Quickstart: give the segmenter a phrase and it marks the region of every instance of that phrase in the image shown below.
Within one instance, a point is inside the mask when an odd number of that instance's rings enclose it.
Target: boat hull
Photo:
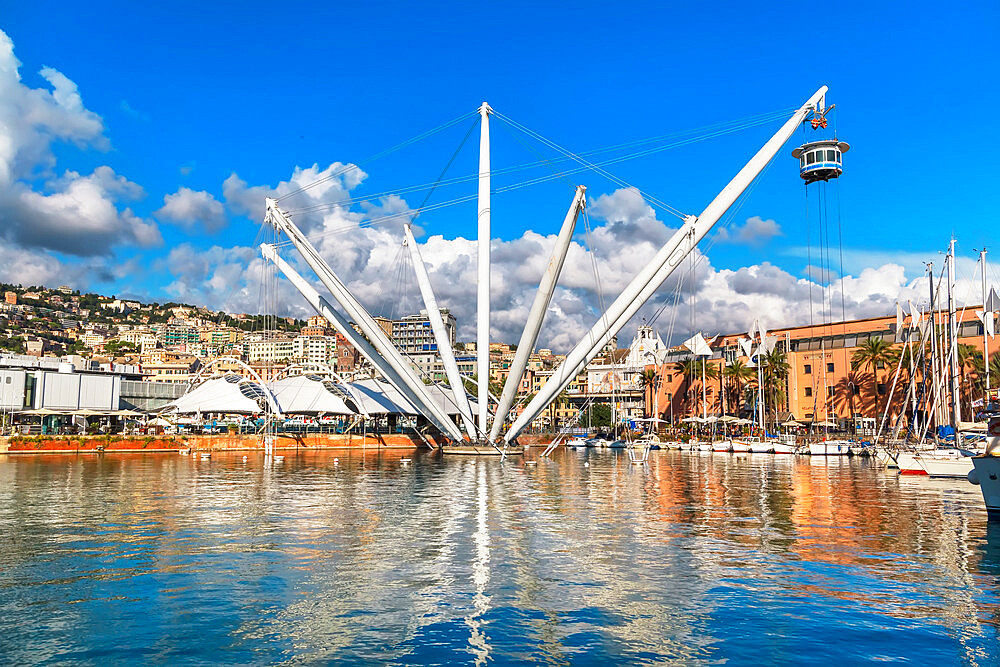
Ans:
[[[850,447],[846,444],[842,443],[827,442],[809,443],[809,453],[813,456],[845,456],[849,454]]]
[[[980,486],[984,499],[989,519],[993,521],[1000,521],[1000,457],[989,455],[971,457],[975,472],[969,475],[969,481]]]

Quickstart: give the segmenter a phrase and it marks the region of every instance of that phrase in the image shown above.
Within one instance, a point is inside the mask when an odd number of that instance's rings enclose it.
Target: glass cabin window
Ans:
[[[807,154],[807,164],[813,164],[815,161],[815,153],[811,152]]]
[[[827,161],[834,162],[836,161],[836,151],[832,150],[828,150],[826,151],[827,157]]]

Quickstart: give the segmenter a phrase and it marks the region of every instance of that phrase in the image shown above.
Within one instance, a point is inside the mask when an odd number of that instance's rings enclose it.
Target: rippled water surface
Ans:
[[[0,457],[0,659],[7,663],[245,663],[316,662],[549,664],[640,663],[853,663],[872,660],[918,664],[996,664],[999,660],[1000,529],[988,526],[979,491],[965,482],[898,478],[858,461],[660,451],[642,468],[614,451],[566,451],[537,463],[418,454],[406,465],[397,453],[288,453],[282,461],[218,454],[210,461],[172,455],[44,456]]]

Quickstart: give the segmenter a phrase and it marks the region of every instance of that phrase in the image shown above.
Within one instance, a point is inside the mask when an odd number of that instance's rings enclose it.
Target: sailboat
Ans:
[[[947,379],[943,374],[941,380],[949,379],[948,389],[951,406],[950,420],[954,435],[954,444],[942,447],[938,442],[933,447],[899,452],[896,459],[900,474],[955,478],[968,477],[974,468],[973,458],[977,453],[963,446],[960,400],[961,396],[958,384],[958,334],[953,289],[954,280],[955,240],[951,239],[946,257],[948,316],[948,345],[940,364],[943,371],[947,371]],[[979,314],[984,323],[984,358],[988,361],[988,336],[992,329],[992,315],[991,304],[994,308],[1000,304],[990,302],[986,297],[985,250],[981,254],[984,311]],[[935,391],[935,404],[940,395],[940,391]],[[932,363],[932,375],[939,365]],[[934,335],[932,316],[930,335]],[[930,311],[934,312],[933,297]],[[987,325],[987,313],[990,321]]]

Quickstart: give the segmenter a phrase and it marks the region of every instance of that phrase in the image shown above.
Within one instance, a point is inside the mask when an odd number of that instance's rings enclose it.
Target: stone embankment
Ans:
[[[197,451],[235,451],[264,449],[260,435],[218,434],[214,435],[161,435],[25,436],[0,437],[0,453],[17,454],[48,453],[152,452],[172,452],[191,449]],[[275,450],[317,449],[365,449],[369,448],[408,449],[426,447],[425,442],[416,436],[401,434],[311,434],[303,435],[281,434],[275,438]],[[520,437],[522,444],[543,444],[551,440],[550,435]],[[440,444],[432,438],[430,442],[435,445]]]

